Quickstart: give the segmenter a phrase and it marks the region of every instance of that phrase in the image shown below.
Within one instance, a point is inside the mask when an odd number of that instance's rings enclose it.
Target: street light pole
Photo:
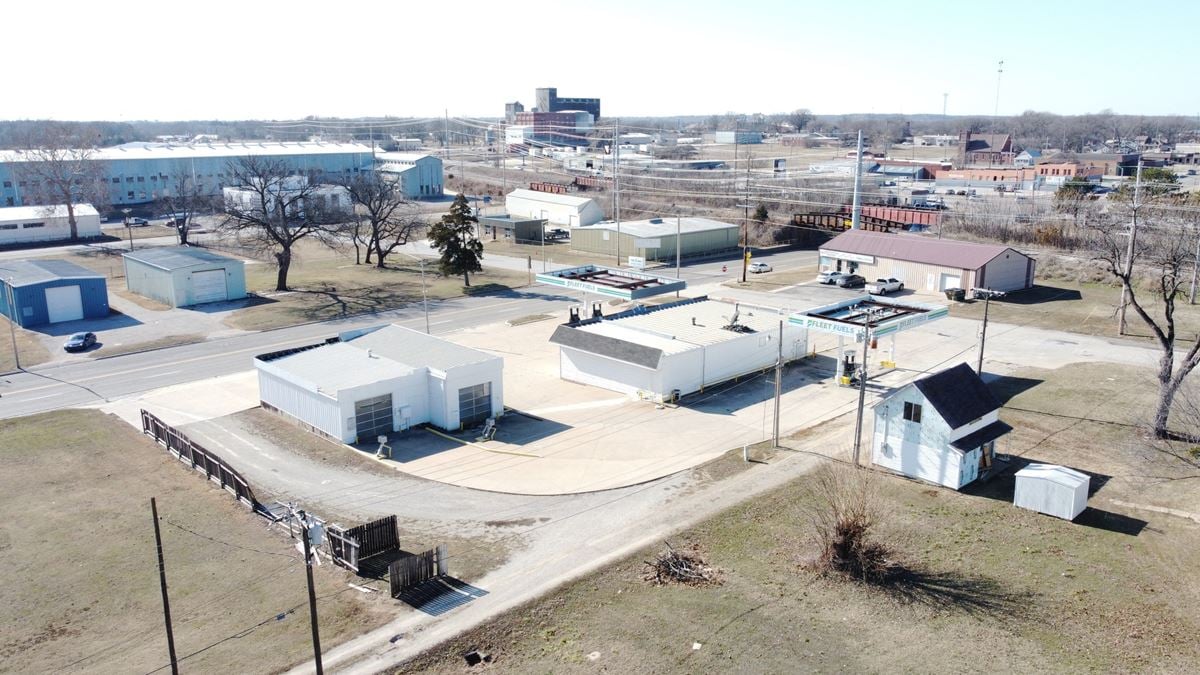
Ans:
[[[15,292],[13,287],[14,279],[10,276],[7,281],[6,288],[7,301],[9,318],[10,334],[12,344],[15,367],[18,371],[22,370],[19,358],[19,352],[15,335],[15,326],[18,314],[15,301]]]
[[[860,368],[859,383],[859,392],[855,428],[855,434],[853,450],[853,463],[856,468],[860,468],[860,454],[862,435],[867,375],[868,351],[871,339],[874,314],[869,311],[864,329],[862,361]]]

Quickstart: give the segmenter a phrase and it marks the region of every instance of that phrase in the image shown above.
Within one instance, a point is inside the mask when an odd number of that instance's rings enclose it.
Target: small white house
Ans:
[[[1087,475],[1075,470],[1061,466],[1046,464],[1031,464],[1018,471],[1015,475],[1014,505],[1068,520],[1073,520],[1086,508],[1090,486],[1090,479]]]
[[[54,205],[52,206],[24,206],[0,208],[0,245],[49,241],[66,240],[70,239],[70,227],[66,205]],[[100,217],[96,209],[91,204],[75,204],[74,211],[78,238],[92,238],[101,236]]]
[[[901,474],[957,490],[990,472],[994,466],[996,440],[1013,429],[998,419],[1000,404],[979,376],[965,363],[917,380],[895,391],[874,406],[873,463]]]
[[[345,443],[372,442],[376,437],[426,423],[449,431],[478,425],[503,413],[502,358],[397,325],[390,325],[346,332],[326,342],[306,347],[256,356],[261,406],[295,419],[310,430]]]

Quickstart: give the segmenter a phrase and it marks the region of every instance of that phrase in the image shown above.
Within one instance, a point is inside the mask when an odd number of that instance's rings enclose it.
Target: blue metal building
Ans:
[[[104,276],[72,263],[62,260],[0,261],[0,312],[22,327],[27,327],[90,318],[103,318],[109,314],[106,282]]]
[[[91,158],[103,163],[110,192],[110,203],[115,206],[146,204],[170,195],[179,189],[181,175],[191,179],[191,184],[199,187],[202,194],[218,196],[231,179],[228,175],[230,163],[243,157],[254,156],[280,160],[299,175],[305,175],[314,180],[329,179],[372,169],[374,164],[373,148],[359,143],[238,141],[184,144],[160,143],[130,143],[96,150]],[[0,206],[20,206],[32,186],[26,185],[15,165],[22,162],[23,156],[20,151],[0,152]]]

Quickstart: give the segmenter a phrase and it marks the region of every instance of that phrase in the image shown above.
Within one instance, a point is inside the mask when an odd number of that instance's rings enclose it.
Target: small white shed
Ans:
[[[1013,505],[1069,520],[1073,520],[1086,508],[1090,484],[1090,477],[1078,471],[1058,465],[1042,464],[1030,464],[1015,474],[1016,481]]]

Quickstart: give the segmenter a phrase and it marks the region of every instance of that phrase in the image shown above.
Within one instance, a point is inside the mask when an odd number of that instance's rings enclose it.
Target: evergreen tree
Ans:
[[[483,245],[475,236],[475,225],[477,221],[464,195],[460,193],[456,197],[448,213],[442,216],[441,220],[430,228],[429,239],[442,255],[439,262],[442,275],[450,276],[462,274],[465,286],[470,286],[469,273],[482,271],[481,260],[483,253]]]

